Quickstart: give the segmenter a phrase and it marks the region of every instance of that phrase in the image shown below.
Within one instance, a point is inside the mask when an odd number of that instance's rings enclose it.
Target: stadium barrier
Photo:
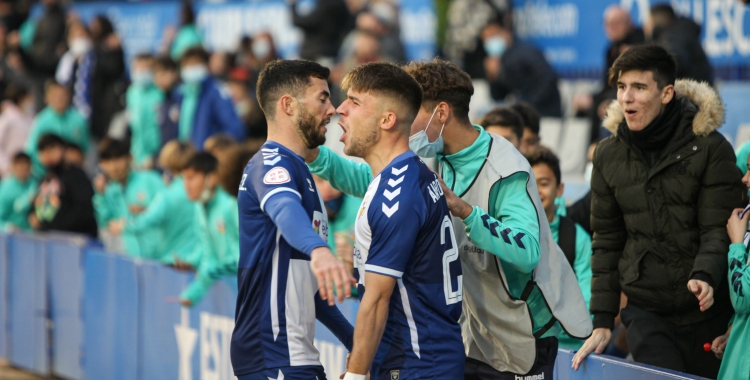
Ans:
[[[8,359],[13,365],[44,376],[53,375],[68,379],[95,379],[134,380],[138,379],[221,380],[233,379],[229,351],[237,292],[236,280],[229,279],[218,282],[198,305],[189,309],[180,306],[177,297],[194,276],[160,265],[106,252],[98,244],[70,235],[49,235],[41,236],[0,234],[0,356]],[[569,368],[573,352],[559,350],[556,379],[632,379],[657,380],[698,378],[602,356],[590,357],[577,373]],[[330,379],[337,379],[345,368],[346,350],[324,326],[317,324],[316,343]],[[357,310],[357,301],[348,300],[338,307],[353,323]]]

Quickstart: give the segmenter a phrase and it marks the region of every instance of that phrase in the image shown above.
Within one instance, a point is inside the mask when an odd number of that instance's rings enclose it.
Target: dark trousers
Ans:
[[[627,328],[627,342],[633,357],[636,362],[714,379],[717,377],[721,363],[712,351],[704,351],[703,346],[726,332],[729,315],[723,316],[717,316],[701,322],[683,326],[678,326],[667,322],[660,316],[629,304],[620,312],[623,323]]]
[[[489,365],[473,359],[467,358],[465,366],[465,380],[513,380],[524,379],[535,375],[544,377],[537,377],[547,380],[553,379],[553,374],[555,362],[558,350],[558,340],[554,336],[537,340],[537,354],[535,362],[530,371],[526,374],[516,374],[508,372],[499,372]]]

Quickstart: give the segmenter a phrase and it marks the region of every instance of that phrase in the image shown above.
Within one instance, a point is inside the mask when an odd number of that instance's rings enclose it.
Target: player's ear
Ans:
[[[381,129],[386,130],[392,130],[397,127],[398,121],[398,120],[397,116],[395,112],[389,110],[384,113],[382,118],[381,125]]]
[[[297,100],[290,95],[286,94],[280,98],[278,106],[282,112],[291,117],[294,113],[295,109],[297,105]]]

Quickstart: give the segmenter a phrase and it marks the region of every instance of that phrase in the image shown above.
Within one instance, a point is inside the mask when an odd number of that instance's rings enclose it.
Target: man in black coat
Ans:
[[[732,312],[727,283],[729,237],[726,231],[726,221],[734,208],[742,204],[743,187],[732,146],[717,130],[724,121],[724,106],[716,91],[707,84],[688,80],[676,80],[675,59],[662,47],[652,45],[634,47],[621,55],[610,70],[610,83],[617,87],[617,100],[610,104],[603,126],[614,134],[600,143],[594,152],[592,177],[591,224],[594,233],[592,244],[592,292],[590,310],[594,317],[594,332],[574,358],[573,365],[575,369],[592,350],[601,353],[610,339],[615,317],[619,312],[623,323],[627,328],[627,342],[635,361],[704,377],[715,378],[721,363],[712,352],[703,352],[703,344],[723,335]],[[620,293],[627,295],[628,305],[620,311]]]
[[[554,70],[547,61],[542,52],[534,46],[517,40],[513,34],[511,29],[503,25],[502,21],[493,21],[485,27],[482,33],[484,48],[487,54],[484,62],[486,77],[489,82],[492,97],[497,100],[501,100],[511,94],[515,96],[517,101],[526,102],[532,106],[544,117],[562,117],[561,100],[557,82],[558,78]]]
[[[299,52],[300,58],[319,62],[325,65],[332,64],[338,53],[345,31],[346,25],[345,21],[351,16],[344,0],[318,0],[312,10],[305,14],[299,11],[296,0],[290,0],[294,26],[301,28],[304,33],[304,37]]]
[[[46,134],[41,137],[37,145],[40,161],[48,171],[39,187],[39,191],[31,208],[31,213],[29,217],[30,224],[37,230],[44,231],[61,231],[85,234],[93,238],[97,237],[98,230],[92,201],[94,191],[90,181],[82,169],[64,162],[65,142],[58,136],[51,134]]]

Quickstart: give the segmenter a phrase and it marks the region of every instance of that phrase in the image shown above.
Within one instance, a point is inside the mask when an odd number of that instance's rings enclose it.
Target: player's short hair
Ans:
[[[23,152],[18,152],[12,156],[12,164],[25,163],[31,163],[31,157],[27,154]]]
[[[185,166],[183,170],[192,170],[196,171],[205,175],[217,172],[218,168],[218,161],[215,156],[209,153],[205,152],[198,152],[189,159]]]
[[[497,107],[492,110],[483,116],[479,123],[482,127],[487,128],[491,126],[498,126],[508,128],[517,136],[519,141],[521,141],[524,133],[524,127],[522,119],[513,109],[506,107]]]
[[[158,165],[163,169],[168,170],[173,173],[181,172],[185,167],[187,163],[196,152],[194,146],[189,142],[184,142],[177,140],[171,140],[163,147],[158,157]]]
[[[122,158],[130,156],[130,149],[128,144],[124,141],[115,139],[105,138],[99,145],[98,152],[98,156],[100,161],[110,160]]]
[[[668,85],[674,85],[676,78],[676,62],[672,54],[660,46],[654,45],[633,46],[617,58],[609,71],[609,84],[615,87],[622,74],[631,71],[648,71],[652,73],[654,79],[657,83],[659,89],[662,89]]]
[[[236,145],[237,145],[237,141],[230,135],[225,133],[218,133],[213,135],[206,139],[203,145],[203,150],[211,152],[217,149],[220,150],[224,150]]]
[[[166,56],[161,56],[155,59],[154,68],[156,70],[168,71],[172,71],[176,72],[178,69],[177,64],[170,57],[165,55]]]
[[[352,90],[380,95],[393,99],[398,103],[406,106],[407,115],[405,115],[410,126],[419,111],[422,101],[423,93],[419,84],[413,76],[408,73],[402,68],[394,64],[383,62],[374,62],[358,66],[347,74],[343,79],[341,87],[344,91]]]
[[[520,102],[512,105],[511,108],[522,118],[522,122],[525,128],[529,128],[534,135],[539,135],[540,127],[540,116],[538,112],[534,107],[529,104],[525,102]]]
[[[203,64],[208,64],[209,60],[209,54],[203,47],[197,46],[198,47],[193,47],[186,50],[182,55],[180,59],[181,64],[184,64],[188,60],[192,59],[196,59],[200,60]]]
[[[416,79],[423,91],[422,107],[431,111],[441,102],[447,103],[451,108],[453,113],[457,119],[465,122],[469,122],[469,104],[474,91],[473,85],[470,76],[451,62],[437,58],[430,62],[413,62],[403,68]]]
[[[530,166],[533,167],[537,165],[544,164],[548,166],[553,173],[557,181],[558,186],[562,183],[561,178],[561,174],[560,163],[559,159],[549,148],[543,147],[539,147],[539,148],[530,153],[526,154],[525,156],[529,162]]]
[[[256,95],[262,110],[268,119],[273,120],[275,117],[275,104],[283,95],[288,94],[298,99],[304,96],[305,90],[311,83],[311,78],[315,78],[327,80],[330,74],[329,69],[317,63],[303,60],[274,60],[266,65],[259,75],[256,87]]]
[[[65,142],[62,138],[57,135],[53,134],[45,134],[40,137],[37,143],[37,149],[39,153],[48,149],[57,147],[64,148],[65,146]]]

